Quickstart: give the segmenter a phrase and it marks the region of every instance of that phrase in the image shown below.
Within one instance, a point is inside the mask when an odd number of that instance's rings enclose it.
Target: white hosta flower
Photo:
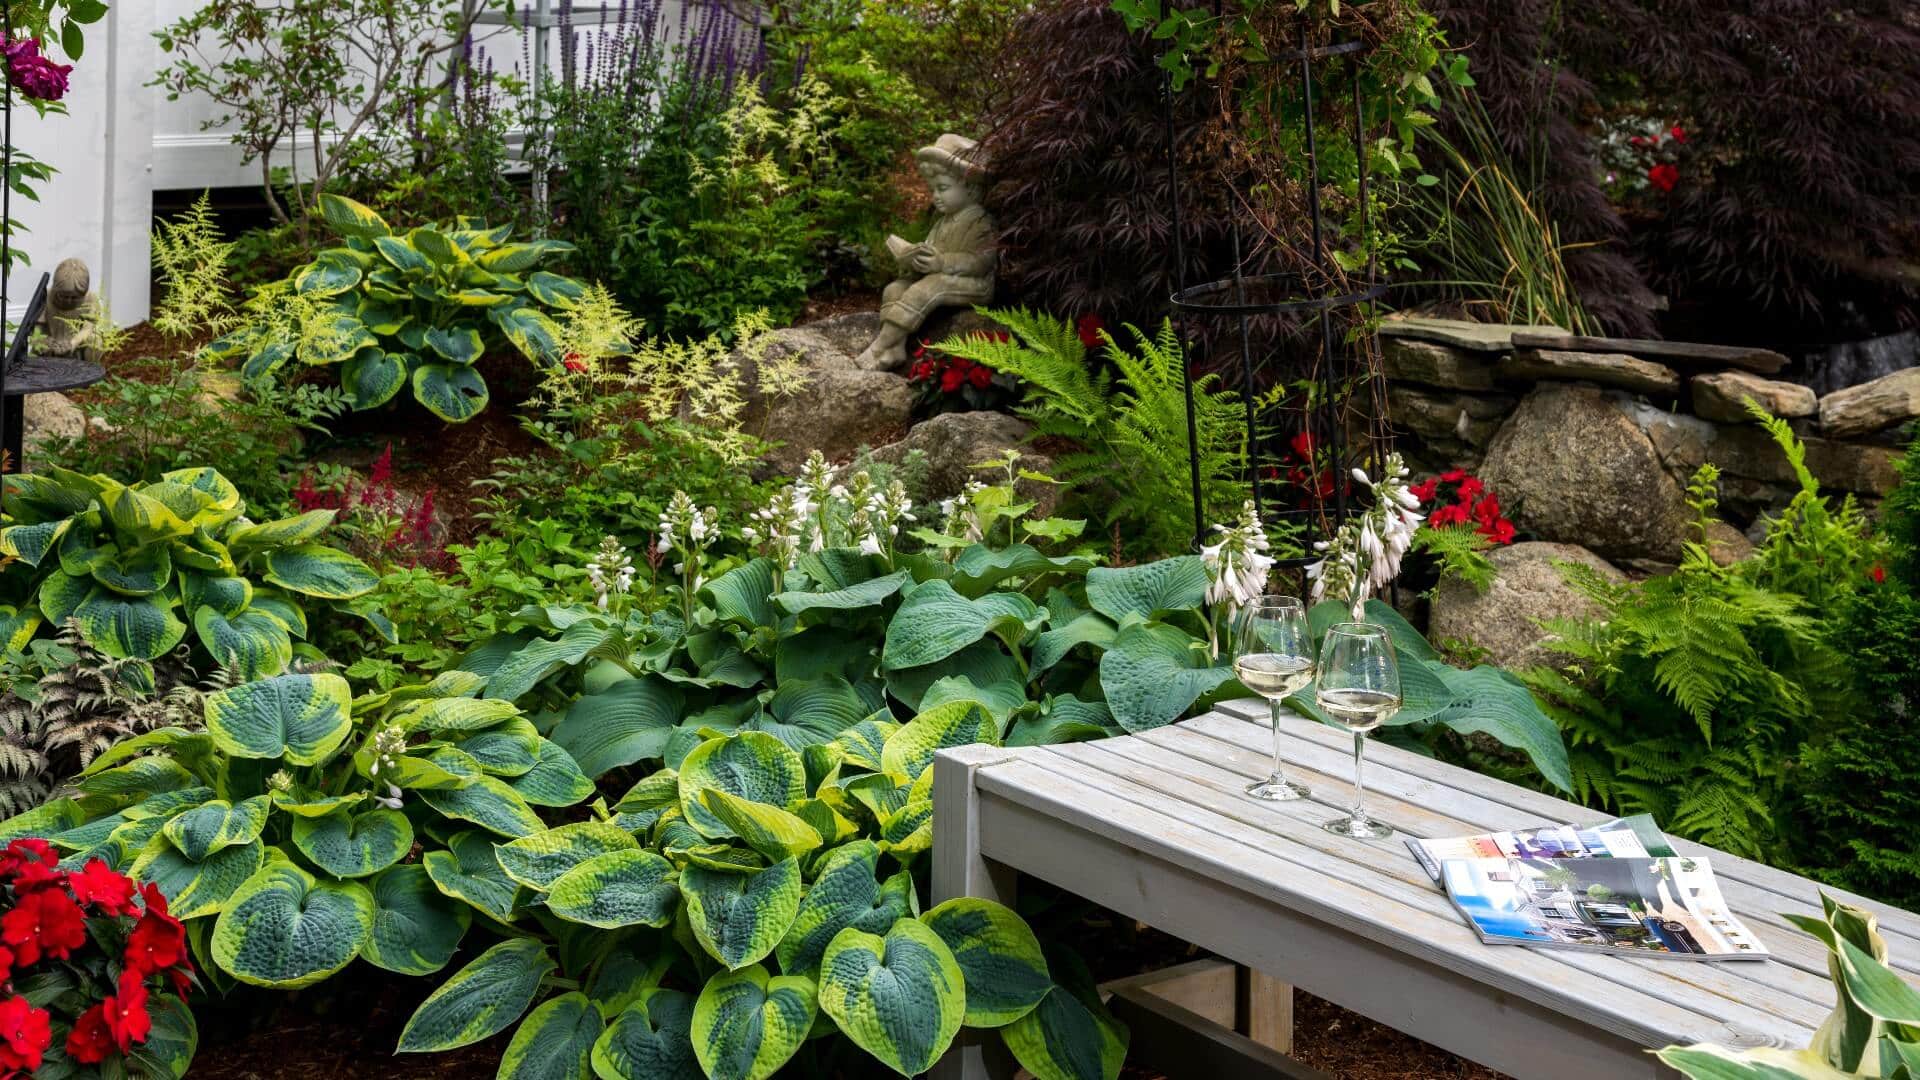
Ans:
[[[1239,521],[1233,526],[1215,525],[1214,529],[1219,535],[1216,543],[1202,546],[1202,558],[1210,579],[1206,600],[1213,604],[1226,604],[1235,610],[1263,594],[1275,560],[1266,554],[1271,546],[1253,502],[1249,499],[1243,506]]]
[[[629,591],[636,574],[630,556],[616,538],[611,535],[604,537],[595,555],[587,564],[585,573],[594,592],[596,606],[602,610],[608,610],[612,599]]]
[[[375,796],[375,802],[391,810],[398,810],[403,807],[402,790],[390,782],[387,786],[387,794],[383,796]]]
[[[884,549],[880,540],[877,536],[870,534],[863,537],[859,543],[859,550],[862,555],[881,555]]]
[[[1406,488],[1409,471],[1398,453],[1387,457],[1379,480],[1370,479],[1362,469],[1353,469],[1354,478],[1374,491],[1374,504],[1343,524],[1331,541],[1316,542],[1313,547],[1324,555],[1321,561],[1307,568],[1314,601],[1333,595],[1347,602],[1355,619],[1363,617],[1365,600],[1389,586],[1399,572],[1402,559],[1411,548],[1422,515],[1416,511],[1420,501]]]

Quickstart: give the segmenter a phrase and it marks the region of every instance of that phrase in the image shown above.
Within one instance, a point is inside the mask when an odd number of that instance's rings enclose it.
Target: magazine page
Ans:
[[[1451,899],[1487,944],[1518,944],[1698,960],[1762,959],[1768,955],[1764,945],[1726,908],[1706,858],[1607,858],[1569,859],[1508,857],[1445,860],[1442,880]]]
[[[1441,864],[1447,860],[1514,857],[1553,859],[1670,857],[1676,855],[1651,815],[1642,814],[1583,827],[1552,825],[1522,831],[1502,832],[1455,838],[1409,839],[1405,843],[1436,885],[1441,879]]]

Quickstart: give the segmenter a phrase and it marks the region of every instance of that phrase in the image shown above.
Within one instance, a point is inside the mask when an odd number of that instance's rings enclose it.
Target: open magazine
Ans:
[[[1407,839],[1406,844],[1433,881],[1441,883],[1443,861],[1456,859],[1511,858],[1564,859],[1607,858],[1652,858],[1676,856],[1653,817],[1642,814],[1583,827],[1555,825],[1533,829],[1445,839]]]
[[[1543,857],[1450,858],[1442,861],[1442,883],[1453,902],[1488,944],[1523,944],[1694,960],[1762,959],[1768,955],[1764,945],[1730,912],[1719,892],[1706,858],[1668,857],[1547,858]]]

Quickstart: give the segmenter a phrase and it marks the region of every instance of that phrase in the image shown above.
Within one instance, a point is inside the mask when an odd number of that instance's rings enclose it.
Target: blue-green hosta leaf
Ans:
[[[281,547],[309,542],[321,536],[333,522],[337,512],[328,508],[253,525],[243,525],[232,532],[226,540],[234,551],[249,551]]]
[[[767,702],[762,713],[745,724],[742,728],[771,734],[796,751],[803,750],[808,746],[830,743],[842,732],[874,712],[874,708],[846,680],[838,676],[824,676],[818,679],[783,682]]]
[[[817,1010],[815,986],[811,980],[795,976],[770,977],[764,967],[755,965],[744,970],[717,974],[708,980],[695,1003],[690,1036],[700,1066],[709,1080],[766,1080],[783,1067],[799,1049],[813,1028]]]
[[[949,582],[960,595],[972,598],[983,596],[1005,581],[1016,578],[1032,578],[1053,573],[1075,576],[1086,574],[1094,565],[1093,560],[1078,556],[1049,557],[1026,543],[1017,543],[1001,548],[991,548],[981,544],[972,545],[961,552],[954,562],[955,573]]]
[[[463,901],[502,922],[513,919],[518,884],[509,877],[496,859],[494,839],[477,831],[462,831],[448,839],[448,850],[425,852],[422,863],[435,887],[445,895]]]
[[[544,978],[558,966],[541,942],[530,938],[513,938],[495,945],[457,972],[425,999],[404,1027],[397,1048],[398,1052],[441,1052],[480,1041],[504,1030],[523,1014],[536,995]]]
[[[686,915],[694,937],[700,946],[729,969],[735,971],[753,964],[770,954],[787,932],[796,917],[802,891],[801,873],[797,859],[790,859],[750,874],[720,872],[690,865],[682,874],[680,887],[687,900]]]
[[[1566,746],[1557,724],[1542,711],[1530,691],[1509,674],[1497,668],[1483,665],[1464,672],[1436,660],[1425,665],[1440,678],[1448,692],[1448,704],[1430,716],[1430,720],[1464,734],[1482,733],[1526,753],[1539,773],[1564,791],[1572,792],[1572,781]],[[1403,670],[1421,662],[1416,660],[1404,665]]]
[[[406,354],[389,352],[377,347],[363,348],[342,366],[341,385],[353,409],[360,411],[376,408],[392,400],[407,383]]]
[[[173,570],[170,549],[164,544],[157,543],[117,553],[98,561],[92,566],[91,575],[97,583],[116,593],[129,596],[146,596],[157,592],[172,580]]]
[[[487,774],[508,778],[524,775],[538,765],[541,737],[532,723],[520,716],[487,730],[477,732],[460,740],[457,747],[476,761]]]
[[[823,953],[818,991],[820,1007],[855,1044],[905,1076],[916,1076],[931,1068],[952,1042],[961,1025],[965,1011],[966,992],[962,972],[946,944],[927,926],[911,918],[900,920],[881,937],[849,926],[836,935]]]
[[[269,863],[240,886],[228,900],[215,923],[211,947],[215,962],[235,978],[253,985],[292,989],[319,982],[349,964],[373,932],[374,903],[364,886],[351,882],[321,882],[289,862]]]
[[[1117,632],[1113,623],[1101,615],[1086,613],[1040,634],[1033,645],[1031,663],[1034,673],[1044,672],[1060,662],[1076,647],[1089,645],[1101,650],[1111,646]]]
[[[809,610],[858,610],[881,605],[913,579],[910,572],[902,570],[879,578],[875,578],[842,588],[820,592],[792,591],[777,594],[770,598],[788,613],[797,615]]]
[[[632,835],[612,825],[599,822],[576,822],[535,833],[498,846],[494,854],[508,877],[530,888],[545,891],[559,877],[587,860],[612,852],[637,849],[639,845]]]
[[[283,675],[231,687],[209,696],[206,702],[207,727],[217,748],[235,757],[261,759],[283,758],[295,765],[314,765],[329,759],[351,731],[350,709],[351,691],[344,677],[325,673],[313,675]]]
[[[772,602],[776,566],[767,558],[758,558],[718,576],[701,591],[711,604],[716,618],[748,628],[777,626],[781,615]]]
[[[472,908],[441,893],[421,864],[400,864],[384,870],[369,883],[375,911],[372,933],[361,949],[360,956],[376,967],[406,975],[425,975],[440,970],[451,960],[472,920]]]
[[[0,554],[10,555],[31,566],[38,567],[57,543],[62,543],[62,559],[67,545],[63,543],[70,535],[77,538],[76,545],[85,545],[84,550],[101,552],[101,558],[112,550],[92,543],[90,536],[80,532],[69,533],[74,521],[70,517],[58,520],[34,524],[9,526],[0,530]],[[70,569],[70,573],[85,572]]]
[[[167,897],[170,911],[176,918],[189,919],[217,913],[224,908],[236,891],[260,869],[265,855],[264,846],[257,840],[215,850],[203,860],[190,859],[179,851],[165,836],[155,834],[147,841],[128,871],[135,879],[154,884]]]
[[[352,199],[329,193],[322,193],[318,198],[318,206],[323,218],[331,229],[342,236],[369,239],[389,236],[392,231],[384,220],[372,209]]]
[[[1364,621],[1385,628],[1402,663],[1410,659],[1436,661],[1441,657],[1424,636],[1391,606],[1378,599],[1369,599],[1364,606]],[[1339,601],[1327,600],[1314,605],[1308,612],[1309,629],[1316,646],[1333,625],[1353,621],[1350,608]]]
[[[408,323],[411,317],[404,305],[393,297],[361,290],[354,314],[376,337],[389,337],[397,335]],[[365,350],[355,358],[367,355]]]
[[[791,679],[811,679],[831,674],[854,680],[870,677],[875,668],[877,658],[874,643],[831,626],[822,625],[790,633],[782,633],[775,647],[775,683],[783,683]]]
[[[977,702],[963,699],[943,703],[921,713],[889,737],[882,751],[882,766],[885,771],[917,778],[932,762],[937,750],[978,743],[998,746],[1000,739],[998,727],[992,716]]]
[[[532,273],[526,280],[529,293],[545,306],[566,309],[572,308],[584,294],[585,286],[577,280],[543,271]]]
[[[799,755],[775,737],[761,732],[743,732],[723,738],[708,740],[688,754],[678,768],[680,807],[687,820],[703,835],[713,839],[727,839],[735,834],[703,804],[699,793],[716,788],[742,798],[782,808],[792,807],[805,797],[805,767]]]
[[[881,851],[875,842],[862,838],[833,851],[819,864],[815,878],[803,897],[794,920],[776,948],[775,958],[783,972],[815,975],[827,946],[840,931],[850,926],[871,933],[883,933],[900,919],[913,917],[913,887],[910,875],[901,871],[883,884],[876,879]]]
[[[293,652],[292,637],[281,620],[263,611],[247,610],[231,617],[211,606],[200,606],[193,614],[194,628],[202,647],[221,664],[229,667],[240,680],[247,681],[259,679],[282,673],[291,661]]]
[[[864,720],[842,732],[836,739],[834,745],[843,753],[845,760],[861,768],[876,771],[882,769],[881,758],[885,741],[902,726],[886,719],[871,718]]]
[[[267,552],[264,557],[266,581],[297,594],[337,600],[351,599],[371,591],[379,585],[379,576],[362,561],[347,552],[317,544],[306,543],[288,546]]]
[[[294,290],[300,295],[317,300],[347,293],[361,282],[363,275],[361,268],[349,259],[338,257],[332,253],[325,253],[293,275]]]
[[[1128,1046],[1128,1030],[1109,1013],[1082,969],[1062,963],[1060,957],[1050,957],[1050,966],[1055,972],[1055,984],[1032,1010],[999,1030],[1003,1041],[1019,1063],[1039,1080],[1117,1080]]]
[[[1100,683],[1115,720],[1131,734],[1153,729],[1179,719],[1193,703],[1235,678],[1230,667],[1213,665],[1204,644],[1179,628],[1161,624],[1135,624],[1122,629],[1100,661]]]
[[[546,908],[563,920],[606,929],[618,929],[635,926],[665,927],[672,922],[679,893],[672,864],[653,851],[634,849],[615,851],[586,860],[554,880],[546,898]]]
[[[585,774],[597,778],[612,770],[663,757],[667,743],[685,710],[684,697],[679,689],[653,675],[617,682],[600,692],[578,697],[551,733],[552,740],[571,754]]]
[[[492,776],[480,775],[470,780],[467,786],[458,788],[420,790],[419,797],[435,810],[446,816],[474,823],[503,836],[516,837],[529,835],[543,829],[544,825],[522,796],[504,782]]]
[[[416,399],[437,416],[450,423],[465,422],[484,410],[489,400],[489,390],[483,377],[474,367],[449,363],[422,363],[412,374],[412,386]]]
[[[1103,738],[1124,733],[1114,721],[1106,704],[1102,702],[1083,702],[1069,694],[1050,698],[1015,715],[1003,741],[1009,747],[1051,745]]]
[[[270,806],[268,797],[264,795],[246,799],[237,804],[221,800],[214,800],[184,811],[168,820],[163,830],[168,840],[189,860],[201,862],[220,849],[250,843],[261,835],[268,821]]]
[[[751,848],[773,861],[804,855],[821,846],[824,837],[804,819],[782,808],[738,797],[718,788],[708,788],[699,793],[703,806],[726,824],[730,830]]]
[[[1086,577],[1087,598],[1093,609],[1117,623],[1124,623],[1130,615],[1149,621],[1166,613],[1198,608],[1204,600],[1208,579],[1204,564],[1198,555],[1186,555],[1130,567],[1102,567],[1089,570]]]
[[[678,990],[655,989],[647,991],[640,1000],[619,1013],[598,1039],[591,1054],[591,1063],[598,1080],[706,1080],[692,1041],[694,997]]]
[[[1028,598],[1018,593],[994,593],[973,601],[958,595],[948,583],[936,580],[917,585],[903,602],[886,629],[883,662],[888,671],[918,667],[941,661],[992,633],[1012,647],[1044,622],[1044,613]]]
[[[124,596],[88,582],[74,582],[89,590],[69,612],[56,613],[47,603],[48,587],[66,575],[55,570],[41,587],[42,610],[49,622],[61,623],[70,618],[76,621],[81,637],[91,645],[109,656],[122,659],[155,659],[171,651],[185,637],[186,625],[174,612],[172,602],[162,594],[147,596]]]
[[[470,365],[479,359],[485,347],[479,330],[469,324],[445,328],[431,327],[426,330],[425,339],[427,348],[446,360],[458,365]]]
[[[488,316],[504,337],[527,359],[537,362],[551,362],[558,358],[560,351],[561,327],[545,313],[530,305],[497,302],[488,312]]]
[[[596,620],[579,622],[564,628],[557,639],[535,639],[508,652],[488,674],[485,698],[517,701],[551,673],[581,663],[593,650],[605,648],[616,637],[616,631]],[[469,663],[491,657],[469,657]]]
[[[411,822],[399,811],[381,808],[354,814],[343,811],[323,817],[297,817],[291,826],[293,844],[318,867],[339,878],[354,878],[370,876],[396,863],[411,850],[414,834]]]
[[[548,1000],[533,1010],[520,1025],[502,1056],[495,1080],[584,1080],[589,1074],[591,1052],[603,1031],[604,1023],[600,1012],[585,994],[575,991]]]
[[[966,988],[965,1025],[971,1027],[1001,1027],[1018,1019],[1036,1007],[1054,985],[1046,959],[1034,933],[1020,916],[1002,905],[980,898],[957,898],[944,902],[919,917],[948,946],[963,974]]]
[[[549,740],[541,739],[537,748],[537,761],[534,767],[523,774],[509,778],[506,782],[525,802],[535,806],[558,807],[571,806],[591,796],[596,789],[568,752]]]

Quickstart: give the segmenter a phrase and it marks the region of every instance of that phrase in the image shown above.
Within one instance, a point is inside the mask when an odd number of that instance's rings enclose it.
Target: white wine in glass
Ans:
[[[1354,741],[1355,798],[1350,815],[1324,824],[1329,832],[1358,839],[1381,839],[1392,835],[1392,828],[1368,817],[1364,809],[1364,750],[1367,734],[1397,714],[1403,703],[1396,656],[1386,629],[1369,623],[1341,623],[1330,629],[1323,641],[1318,655],[1316,704],[1331,720],[1351,733]]]
[[[1243,608],[1234,621],[1234,672],[1244,687],[1269,700],[1274,747],[1274,765],[1270,776],[1245,788],[1249,795],[1269,801],[1303,800],[1309,793],[1305,787],[1287,780],[1282,774],[1280,725],[1283,699],[1307,686],[1313,680],[1314,666],[1304,606],[1297,598],[1267,595],[1257,598]]]

